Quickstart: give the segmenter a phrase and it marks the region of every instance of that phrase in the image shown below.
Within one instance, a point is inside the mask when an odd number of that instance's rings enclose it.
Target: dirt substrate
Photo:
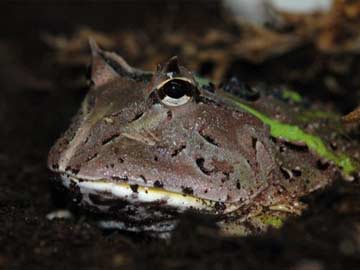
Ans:
[[[153,239],[144,235],[134,235],[117,231],[103,232],[84,217],[50,220],[46,219],[47,214],[66,205],[66,199],[61,192],[53,190],[49,184],[50,174],[46,167],[47,152],[54,141],[67,126],[72,116],[76,111],[86,91],[82,89],[61,89],[52,84],[60,77],[58,67],[47,64],[48,49],[40,39],[40,34],[46,31],[54,33],[71,32],[77,26],[84,24],[101,28],[112,27],[116,22],[125,26],[142,27],[151,7],[124,4],[116,7],[119,14],[113,12],[115,5],[80,5],[72,6],[36,3],[32,5],[4,5],[1,9],[1,25],[7,27],[0,38],[0,57],[2,64],[0,71],[1,88],[0,111],[0,269],[193,269],[283,269],[306,270],[339,269],[360,269],[360,184],[358,180],[351,183],[339,181],[327,189],[319,191],[304,199],[309,205],[309,209],[300,217],[288,220],[280,230],[273,230],[263,235],[240,238],[227,238],[219,237],[213,224],[205,218],[189,215],[184,216],[178,228],[170,240]],[[199,27],[206,27],[207,17],[214,13],[215,3],[206,9],[188,4],[184,7],[193,11],[187,16]],[[161,2],[152,14],[160,21],[166,22],[171,8],[161,9],[167,14],[159,14]],[[178,19],[184,6],[177,9]],[[220,23],[215,18],[212,24]]]

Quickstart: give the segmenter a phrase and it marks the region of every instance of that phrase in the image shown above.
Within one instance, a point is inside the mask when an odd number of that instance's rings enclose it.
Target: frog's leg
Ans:
[[[289,205],[278,205],[279,207],[274,210],[267,208],[257,207],[256,211],[253,209],[246,215],[232,216],[218,222],[221,231],[224,235],[231,236],[244,236],[252,234],[257,234],[265,232],[271,228],[277,229],[281,227],[286,219],[292,216],[300,214],[298,211],[292,213],[292,209],[287,206]]]
[[[264,232],[271,228],[280,228],[285,220],[291,215],[287,212],[275,211],[266,211],[260,213],[256,215],[252,215],[236,219],[237,218],[223,220],[218,223],[219,227],[220,227],[221,233],[227,236],[243,236],[263,233]]]
[[[255,199],[253,203],[245,209],[240,209],[227,217],[223,220],[219,221],[218,224],[221,229],[221,232],[226,235],[237,236],[243,236],[251,234],[257,234],[262,233],[271,228],[280,228],[286,219],[292,216],[300,215],[306,207],[305,204],[297,200],[297,196],[294,197],[291,193],[287,192],[280,186],[275,185],[270,187],[265,192]]]

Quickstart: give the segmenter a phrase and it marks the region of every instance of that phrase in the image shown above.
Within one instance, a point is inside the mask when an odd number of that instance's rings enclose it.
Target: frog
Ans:
[[[180,64],[176,56],[158,65],[155,71],[144,71],[131,66],[118,53],[101,50],[94,40],[90,40],[92,59],[89,90],[68,129],[55,143],[48,154],[48,167],[56,176],[54,182],[66,188],[77,205],[98,217],[100,227],[138,232],[171,232],[176,228],[179,219],[186,211],[212,217],[222,232],[227,234],[244,235],[266,231],[270,227],[279,227],[288,216],[299,215],[306,205],[299,198],[316,190],[324,188],[338,178],[350,180],[357,176],[359,171],[359,143],[347,139],[346,130],[339,116],[317,110],[304,103],[301,97],[290,90],[271,90],[264,86],[250,86],[234,78],[225,83],[216,85],[203,78],[197,77],[195,73]]]

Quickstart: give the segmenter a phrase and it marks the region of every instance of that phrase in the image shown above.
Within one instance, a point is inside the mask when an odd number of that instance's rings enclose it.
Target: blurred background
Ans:
[[[77,268],[100,269],[265,269],[358,269],[360,264],[360,193],[359,184],[337,183],[330,188],[305,198],[311,207],[302,217],[287,222],[281,230],[271,231],[264,235],[241,238],[219,238],[212,223],[187,215],[171,240],[152,239],[147,236],[131,236],[118,232],[102,232],[91,222],[75,219],[50,220],[45,217],[50,211],[66,206],[66,198],[53,191],[49,184],[51,176],[46,168],[47,152],[59,134],[65,130],[87,91],[90,58],[88,38],[93,37],[104,49],[119,52],[132,66],[152,70],[171,56],[178,55],[181,63],[218,84],[234,76],[250,83],[260,82],[273,87],[285,85],[295,89],[314,103],[320,103],[344,115],[360,105],[360,2],[340,0],[298,0],[157,1],[32,1],[5,1],[0,4],[0,92],[0,269],[73,269]]]

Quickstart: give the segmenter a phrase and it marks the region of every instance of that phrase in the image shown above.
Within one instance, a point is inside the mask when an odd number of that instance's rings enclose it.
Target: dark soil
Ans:
[[[49,59],[49,49],[39,38],[44,32],[57,33],[72,33],[78,26],[87,25],[103,31],[114,31],[113,27],[128,29],[142,29],[146,32],[149,27],[160,29],[166,25],[197,31],[211,26],[215,27],[223,23],[215,2],[184,3],[173,5],[156,2],[145,4],[127,2],[122,4],[44,4],[33,1],[33,4],[1,4],[0,17],[2,29],[0,39],[0,80],[1,84],[0,117],[0,269],[241,269],[292,269],[296,270],[349,269],[360,269],[360,184],[358,180],[348,183],[340,180],[326,190],[319,191],[304,199],[311,207],[300,217],[288,220],[280,230],[272,230],[263,235],[240,238],[225,238],[219,236],[213,223],[205,218],[189,215],[184,216],[178,228],[170,240],[158,240],[145,235],[134,235],[117,231],[103,232],[83,216],[71,219],[48,220],[46,216],[49,212],[65,207],[67,203],[65,194],[52,188],[49,181],[52,177],[46,167],[47,153],[53,142],[66,128],[86,92],[84,88],[61,88],[55,83],[65,77]],[[343,108],[347,105],[338,104],[333,100],[334,105]],[[85,68],[74,72],[86,72]],[[326,90],[321,95],[328,97]]]

